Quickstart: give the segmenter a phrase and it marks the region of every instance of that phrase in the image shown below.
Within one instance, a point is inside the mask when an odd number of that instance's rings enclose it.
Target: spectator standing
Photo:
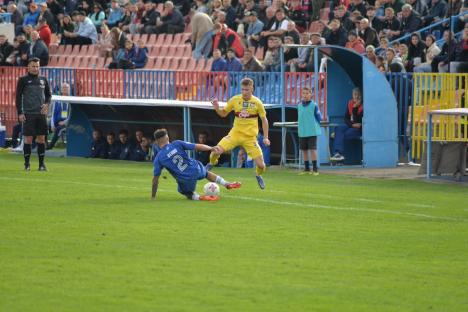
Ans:
[[[69,120],[70,114],[70,107],[68,102],[55,101],[52,107],[52,117],[50,123],[52,133],[53,131],[53,136],[50,142],[47,147],[48,150],[53,149],[58,140],[61,135],[66,129]],[[61,87],[61,96],[71,96],[70,89],[70,85],[67,83],[63,83]]]
[[[49,61],[49,52],[47,47],[44,42],[40,37],[38,32],[34,30],[31,34],[31,43],[29,48],[28,59],[33,58],[38,58],[40,61],[40,65],[43,66],[47,66],[47,65]]]
[[[50,28],[46,20],[42,18],[38,21],[37,30],[41,39],[42,39],[47,47],[48,49],[50,45],[52,38],[52,33]]]

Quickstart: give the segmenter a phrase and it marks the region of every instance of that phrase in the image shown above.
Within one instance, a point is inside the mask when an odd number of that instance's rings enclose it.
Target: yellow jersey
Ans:
[[[258,134],[258,117],[262,118],[266,116],[266,112],[261,100],[254,96],[253,96],[247,101],[243,99],[242,95],[236,95],[231,98],[224,109],[227,113],[234,111],[235,115],[234,124],[232,130],[234,132],[248,136],[252,136],[256,137]]]

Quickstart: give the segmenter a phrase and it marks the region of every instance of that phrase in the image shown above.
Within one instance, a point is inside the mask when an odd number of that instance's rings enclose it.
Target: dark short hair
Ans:
[[[122,129],[119,131],[119,135],[124,134],[128,136],[129,132],[128,134],[128,130],[124,129]]]
[[[241,81],[241,85],[244,86],[254,86],[254,81],[250,78],[243,78]]]
[[[158,129],[154,132],[154,136],[155,140],[158,140],[164,137],[168,134],[166,129],[162,128],[163,129]]]
[[[106,135],[109,136],[111,136],[115,138],[115,133],[114,132],[110,132]]]
[[[36,63],[40,62],[40,59],[36,57],[33,57],[28,59],[28,64],[32,62],[38,62]]]

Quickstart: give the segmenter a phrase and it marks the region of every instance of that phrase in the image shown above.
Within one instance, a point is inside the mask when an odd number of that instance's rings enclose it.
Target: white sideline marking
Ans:
[[[387,210],[367,208],[347,207],[333,206],[329,205],[300,203],[273,200],[242,196],[227,195],[223,195],[223,197],[241,200],[253,201],[273,204],[282,205],[304,207],[342,211],[352,211],[369,212],[387,214],[399,215],[417,217],[436,220],[457,221],[464,222],[468,221],[467,219],[440,216],[436,216],[424,214]],[[30,181],[38,182],[59,183],[67,184],[84,185],[102,187],[133,189],[141,189],[144,187],[129,186],[110,184],[104,184],[85,182],[63,180],[49,179],[26,178],[12,177],[0,177],[1,180],[7,180]],[[159,190],[166,191],[171,191],[169,190],[160,188]],[[150,184],[148,184],[148,189],[150,188]]]
[[[333,206],[327,205],[290,202],[279,201],[257,198],[241,196],[223,195],[223,197],[253,201],[255,201],[273,204],[283,205],[298,206],[302,206],[314,208],[335,210],[350,211],[354,211],[369,212],[389,214],[410,216],[421,217],[430,219],[434,219],[454,221],[462,221],[464,222],[468,220],[461,218],[443,217],[429,215],[425,214],[411,213],[397,211],[377,209],[366,208],[346,207]]]
[[[436,206],[427,204],[423,204],[411,203],[406,203],[406,206],[412,207],[423,208],[436,208]]]

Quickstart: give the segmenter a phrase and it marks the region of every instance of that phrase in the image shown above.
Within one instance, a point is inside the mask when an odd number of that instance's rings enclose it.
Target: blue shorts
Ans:
[[[197,182],[199,180],[205,179],[207,176],[207,171],[206,169],[201,162],[197,161],[198,166],[198,170],[197,175],[195,179],[187,180],[179,180],[177,181],[178,185],[178,192],[182,194],[187,196],[191,196],[195,191]]]

